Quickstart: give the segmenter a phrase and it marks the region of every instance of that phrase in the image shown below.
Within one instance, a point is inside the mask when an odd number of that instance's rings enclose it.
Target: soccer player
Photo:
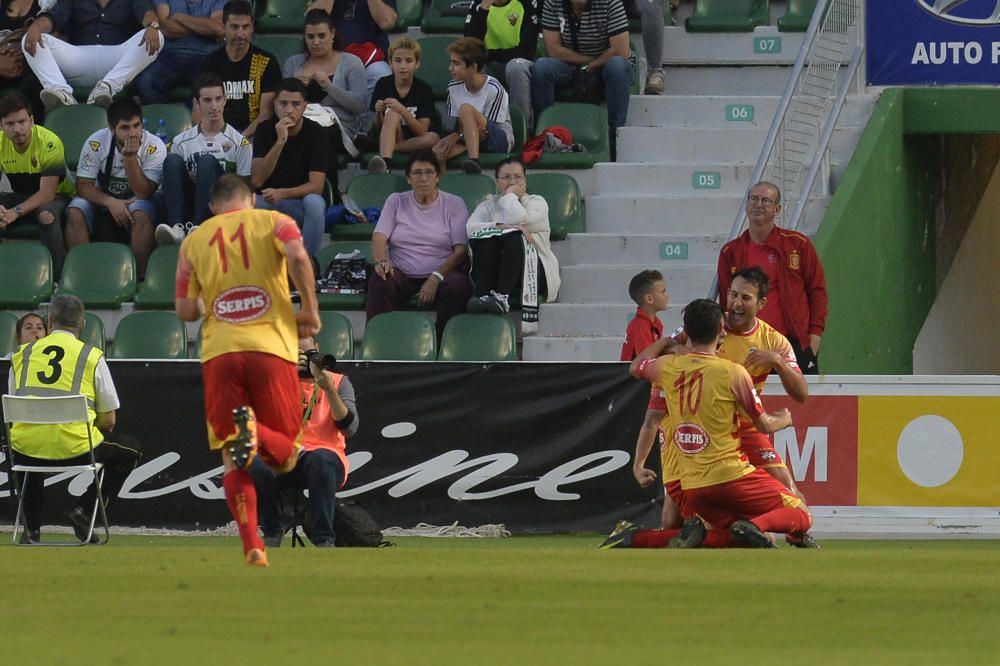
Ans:
[[[221,450],[224,469],[223,483],[227,504],[238,526],[247,565],[268,566],[264,545],[258,533],[256,493],[249,469],[255,455],[282,474],[294,468],[301,445],[301,406],[297,374],[298,338],[314,336],[320,329],[312,266],[295,221],[280,212],[253,209],[254,195],[247,182],[235,174],[222,175],[212,188],[210,206],[214,215],[190,233],[181,245],[176,277],[175,308],[180,320],[195,321],[204,310],[201,356],[210,449]],[[301,297],[301,309],[294,314],[286,275],[290,275]]]
[[[740,453],[740,441],[733,433],[733,424],[738,416],[753,422],[759,432],[770,433],[791,426],[791,416],[787,408],[771,414],[765,413],[747,370],[742,366],[718,357],[717,351],[725,336],[722,309],[713,301],[698,298],[684,309],[684,328],[691,345],[691,353],[656,358],[666,343],[654,345],[643,351],[630,367],[632,374],[664,389],[667,406],[663,427],[668,447],[674,448],[685,498],[692,510],[716,528],[728,529],[733,538],[756,547],[775,547],[766,532],[802,534],[812,525],[811,515],[805,503],[763,470],[756,469]],[[704,539],[706,529],[700,518],[687,521],[680,535],[680,547],[698,547]]]

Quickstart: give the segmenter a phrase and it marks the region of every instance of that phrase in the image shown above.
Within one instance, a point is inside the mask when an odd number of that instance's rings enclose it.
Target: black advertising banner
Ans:
[[[631,475],[631,457],[648,396],[648,386],[628,376],[625,364],[531,364],[365,363],[347,362],[338,368],[352,380],[357,393],[361,428],[347,444],[352,473],[340,496],[353,498],[372,512],[382,526],[446,525],[455,522],[467,526],[504,523],[512,532],[559,532],[609,529],[620,517],[657,525],[660,517],[653,490],[640,490]],[[211,529],[231,520],[223,500],[219,455],[207,450],[200,368],[198,362],[109,362],[122,401],[115,437],[139,445],[145,457],[130,476],[110,513],[114,525]],[[47,518],[55,522],[70,500],[63,494],[81,495],[87,480],[78,476],[53,475],[47,495]],[[10,497],[10,480],[0,475],[0,497]],[[13,517],[7,500],[6,518]]]

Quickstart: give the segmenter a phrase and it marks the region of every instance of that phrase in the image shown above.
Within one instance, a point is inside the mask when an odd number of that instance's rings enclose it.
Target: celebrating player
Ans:
[[[282,473],[294,468],[301,443],[301,409],[297,374],[298,338],[314,336],[320,329],[312,266],[295,221],[277,211],[253,210],[254,194],[245,180],[231,173],[220,177],[212,188],[210,207],[214,215],[191,232],[181,246],[176,278],[175,307],[180,320],[195,321],[204,309],[201,355],[210,449],[221,450],[224,468],[223,484],[228,506],[238,525],[247,565],[268,566],[264,545],[258,533],[256,492],[248,469],[259,448],[262,461]],[[287,279],[289,273],[301,296],[301,309],[294,314]]]

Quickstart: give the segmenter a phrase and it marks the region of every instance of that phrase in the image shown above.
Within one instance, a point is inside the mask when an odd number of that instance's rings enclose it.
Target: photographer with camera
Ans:
[[[337,363],[335,357],[320,352],[314,338],[299,338],[299,356],[298,365],[303,424],[302,447],[297,464],[291,472],[280,476],[258,458],[252,463],[251,472],[257,492],[258,515],[266,547],[278,547],[285,531],[292,526],[282,524],[280,508],[280,492],[285,489],[309,489],[307,520],[304,529],[311,542],[317,547],[335,547],[334,516],[337,490],[346,482],[349,466],[346,451],[346,440],[357,432],[358,420],[354,388],[346,376],[332,371]]]

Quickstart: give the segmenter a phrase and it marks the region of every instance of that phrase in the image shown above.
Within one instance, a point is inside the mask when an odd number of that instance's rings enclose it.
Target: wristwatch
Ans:
[[[161,25],[157,22],[159,21],[154,21],[144,26],[147,28],[153,28],[159,30]]]
[[[16,205],[13,209],[17,216],[20,217],[22,214],[22,208],[20,205]]]

